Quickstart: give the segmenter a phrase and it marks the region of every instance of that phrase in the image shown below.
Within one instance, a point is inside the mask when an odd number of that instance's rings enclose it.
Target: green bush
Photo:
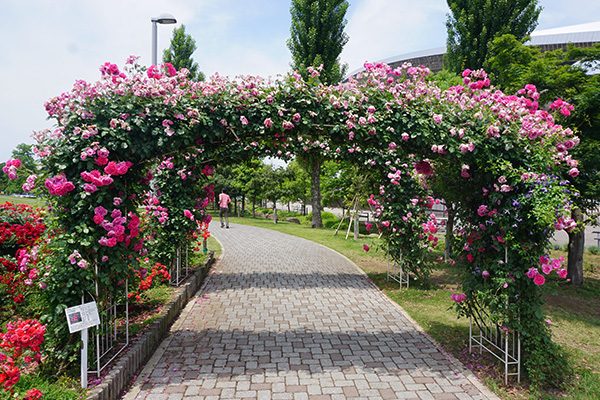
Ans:
[[[559,251],[567,252],[568,250],[568,245],[564,244],[562,245],[558,244],[554,244],[553,247],[554,250]]]
[[[591,246],[587,249],[590,254],[596,255],[600,255],[600,247],[598,246]]]
[[[321,214],[323,225],[323,227],[331,229],[332,228],[336,228],[339,223],[340,219],[335,215],[332,213],[323,211]],[[303,222],[308,225],[311,225],[312,221],[312,212],[306,215]]]

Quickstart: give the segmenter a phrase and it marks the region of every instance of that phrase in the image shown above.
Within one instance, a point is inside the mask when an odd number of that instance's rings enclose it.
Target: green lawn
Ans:
[[[19,197],[7,195],[0,195],[0,203],[9,202],[16,204],[27,204],[36,207],[43,207],[45,204],[45,200],[38,198],[33,198]]]
[[[433,284],[428,290],[412,282],[410,289],[399,289],[397,284],[388,282],[385,275],[386,261],[383,252],[377,250],[380,241],[375,237],[362,237],[357,241],[344,239],[344,233],[334,237],[331,229],[312,229],[308,226],[281,222],[275,225],[271,220],[247,218],[231,218],[231,222],[271,229],[317,242],[341,253],[353,261],[393,300],[400,304],[414,320],[446,349],[467,364],[476,365],[475,371],[488,386],[503,399],[523,399],[534,398],[525,387],[504,388],[497,364],[475,357],[471,357],[466,350],[468,345],[468,320],[457,318],[451,307],[450,294],[458,289],[459,275],[457,270],[443,263],[437,264],[431,278]],[[586,285],[580,289],[564,285],[554,288],[547,286],[545,296],[547,301],[546,312],[553,322],[552,329],[555,340],[567,349],[577,373],[577,379],[567,392],[559,394],[550,393],[544,394],[544,399],[600,399],[600,256],[586,253],[585,272]],[[363,243],[368,243],[373,250],[366,254],[362,249]]]

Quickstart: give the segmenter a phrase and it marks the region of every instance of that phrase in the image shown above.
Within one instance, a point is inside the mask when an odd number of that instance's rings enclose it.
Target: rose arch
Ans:
[[[443,90],[428,79],[428,70],[407,65],[394,69],[382,64],[365,64],[365,72],[345,83],[329,87],[319,82],[319,70],[310,68],[307,81],[296,73],[273,81],[250,76],[231,80],[216,75],[207,82],[189,82],[184,71],[176,71],[170,66],[142,68],[131,58],[122,70],[109,62],[101,67],[102,79],[96,83],[76,82],[72,90],[48,101],[45,109],[57,123],[54,129],[37,133],[37,151],[48,175],[44,183],[55,218],[55,237],[48,255],[47,300],[52,307],[48,320],[57,339],[50,342],[57,350],[65,346],[61,325],[64,305],[77,304],[97,281],[108,290],[118,288],[130,272],[130,266],[150,248],[168,258],[173,246],[199,230],[206,230],[210,217],[204,211],[214,193],[209,181],[214,168],[253,157],[275,156],[289,159],[296,154],[351,159],[379,180],[380,188],[368,200],[377,213],[387,252],[417,276],[426,276],[428,268],[424,255],[436,242],[436,218],[429,210],[438,197],[457,205],[459,254],[455,256],[456,267],[463,271],[463,292],[452,296],[459,314],[468,316],[484,308],[503,330],[522,333],[525,368],[534,382],[550,381],[560,375],[562,356],[543,320],[539,287],[545,280],[566,277],[560,262],[545,255],[552,231],[574,226],[569,217],[570,178],[577,176],[577,163],[567,153],[578,141],[571,130],[555,123],[555,115],[571,106],[558,101],[543,109],[538,106],[536,87],[528,86],[513,96],[494,89],[483,71],[464,71],[464,84]]]

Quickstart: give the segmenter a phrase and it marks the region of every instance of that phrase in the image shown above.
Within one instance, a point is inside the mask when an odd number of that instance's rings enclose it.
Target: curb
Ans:
[[[102,383],[88,391],[87,400],[117,400],[133,378],[152,356],[163,340],[168,335],[170,327],[175,321],[192,296],[199,290],[215,260],[214,252],[210,251],[207,261],[201,267],[196,269],[186,283],[176,289],[174,298],[170,302],[166,303],[159,314],[160,318],[146,328],[145,332],[133,341],[128,350],[118,360],[103,379]]]

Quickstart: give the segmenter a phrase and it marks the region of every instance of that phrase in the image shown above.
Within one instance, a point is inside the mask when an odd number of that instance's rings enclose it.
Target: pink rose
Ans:
[[[577,168],[571,168],[568,172],[568,174],[572,177],[576,177],[578,176],[580,172],[579,171]]]
[[[545,278],[543,275],[539,274],[537,274],[533,279],[534,284],[538,286],[540,286],[544,284],[545,282]]]
[[[189,219],[193,221],[194,220],[194,216],[190,210],[186,209],[183,212],[184,216]]]
[[[466,294],[462,293],[458,293],[460,294],[453,294],[451,295],[451,299],[456,303],[460,303],[464,302],[467,298]]]
[[[423,175],[427,176],[431,176],[433,173],[433,169],[431,165],[428,161],[420,161],[416,163],[415,162],[414,167],[417,173]]]
[[[271,128],[273,124],[273,122],[271,118],[266,118],[264,121],[264,126],[267,128]]]
[[[477,210],[477,214],[481,217],[486,216],[488,213],[488,209],[486,205],[480,205]]]
[[[166,62],[168,63],[164,63],[164,67],[168,76],[170,77],[175,76],[177,72],[175,67],[170,63]]]
[[[363,244],[363,249],[366,253],[367,252],[370,250],[370,246],[367,244]]]

